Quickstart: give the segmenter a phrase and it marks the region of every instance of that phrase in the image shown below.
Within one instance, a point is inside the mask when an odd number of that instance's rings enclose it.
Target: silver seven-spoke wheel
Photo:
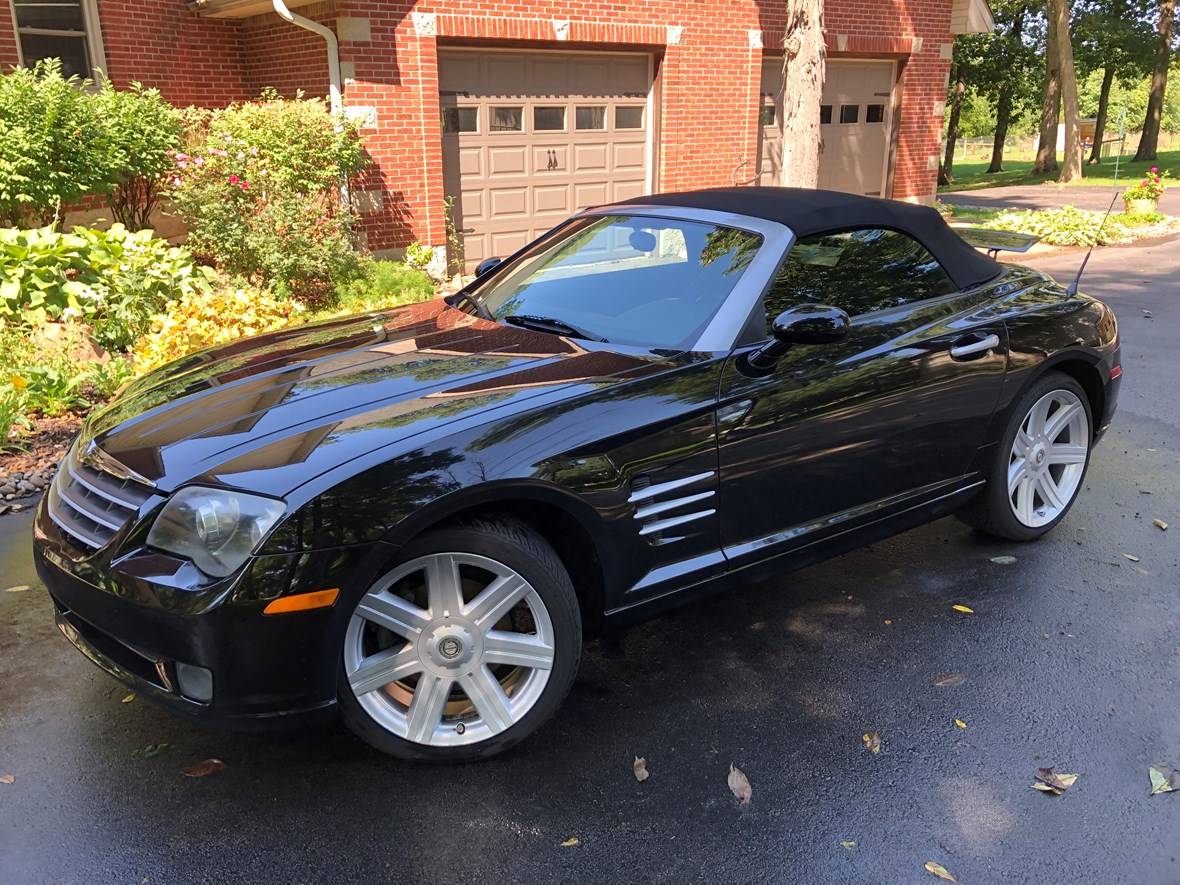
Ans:
[[[1052,522],[1062,514],[1077,493],[1083,477],[1091,438],[1087,412],[1080,398],[1069,389],[1057,389],[1044,394],[1028,410],[1012,444],[1007,475],[1008,498],[1013,514],[1022,525],[1033,528]]]
[[[540,595],[520,573],[496,559],[465,552],[437,552],[409,560],[375,583],[359,602],[345,632],[343,667],[352,694],[375,723],[402,739],[426,746],[443,747],[476,744],[507,730],[522,719],[541,697],[554,665],[555,637],[551,617]]]

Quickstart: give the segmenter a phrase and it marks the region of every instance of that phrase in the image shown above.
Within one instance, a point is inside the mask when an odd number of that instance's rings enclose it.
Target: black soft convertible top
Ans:
[[[904,232],[918,240],[933,254],[961,290],[991,280],[1002,272],[1003,266],[970,246],[948,226],[937,211],[929,207],[832,191],[773,187],[734,187],[641,196],[618,204],[669,206],[714,210],[764,219],[787,225],[799,238],[853,228],[887,228]]]

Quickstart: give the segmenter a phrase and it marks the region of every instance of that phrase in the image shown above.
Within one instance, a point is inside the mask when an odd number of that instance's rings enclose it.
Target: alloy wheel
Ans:
[[[508,566],[484,556],[457,552],[429,554],[404,563],[380,580],[361,598],[345,632],[344,667],[350,688],[363,709],[379,725],[403,739],[430,746],[469,745],[495,736],[521,720],[541,697],[554,662],[554,627],[540,595],[522,576]]]
[[[1024,418],[1013,442],[1008,469],[1008,499],[1014,515],[1020,523],[1030,528],[1040,527],[1058,518],[1070,504],[1079,489],[1084,473],[1090,442],[1089,422],[1085,407],[1077,395],[1069,390],[1059,389],[1050,391],[1036,401]]]

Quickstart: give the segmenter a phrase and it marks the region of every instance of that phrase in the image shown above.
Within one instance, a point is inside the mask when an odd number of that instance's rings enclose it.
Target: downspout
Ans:
[[[282,18],[288,22],[318,35],[324,39],[327,47],[329,83],[329,103],[332,114],[338,125],[343,113],[343,80],[340,61],[338,38],[332,29],[308,18],[294,13],[287,7],[285,0],[272,0],[274,10]],[[340,184],[340,196],[346,206],[351,202],[347,181]]]
[[[323,38],[327,44],[328,70],[330,85],[329,103],[333,114],[338,116],[343,113],[343,103],[342,96],[343,84],[337,36],[331,28],[290,11],[284,0],[272,0],[274,11],[287,22],[312,32]]]

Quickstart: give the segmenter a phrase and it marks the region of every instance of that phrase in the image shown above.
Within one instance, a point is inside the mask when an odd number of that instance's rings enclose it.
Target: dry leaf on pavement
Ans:
[[[935,876],[946,881],[953,882],[957,882],[957,879],[943,866],[933,861],[927,861],[924,865],[925,870]]]
[[[23,592],[27,591],[31,588],[27,585],[14,585],[16,586],[7,587],[4,592],[12,593]]]
[[[1152,521],[1154,526],[1155,526],[1161,530],[1166,531],[1168,528],[1168,523],[1161,519],[1156,518]]]
[[[862,735],[862,741],[866,749],[875,754],[879,754],[881,747],[881,739],[879,733],[866,733]]]
[[[12,785],[15,781],[15,775],[11,774],[4,774],[0,776],[0,783],[5,784]]]
[[[197,778],[204,777],[215,773],[225,768],[225,764],[222,760],[214,758],[210,758],[183,770],[183,774],[187,777]]]
[[[1131,553],[1123,552],[1121,555],[1127,559],[1132,562],[1140,562],[1140,557]]]
[[[941,674],[936,678],[933,684],[938,687],[954,687],[963,683],[966,677],[964,673],[957,672]]]
[[[561,847],[573,847],[579,845],[580,841],[578,837],[571,837],[561,842]]]
[[[964,613],[974,613],[974,610],[969,607],[965,605],[959,604],[952,605],[953,610]]]
[[[645,757],[639,757],[634,757],[633,768],[634,775],[637,781],[642,782],[646,780],[650,775],[646,767],[646,761]]]
[[[1151,787],[1150,795],[1180,790],[1180,770],[1172,769],[1168,764],[1157,764],[1149,767],[1149,775]]]
[[[961,729],[965,729],[968,727],[966,722],[957,718],[953,720],[957,728]]]
[[[163,752],[169,748],[171,744],[165,743],[158,743],[156,744],[150,744],[142,748],[136,750],[131,753],[133,758],[149,759]]]
[[[1053,767],[1037,769],[1036,780],[1032,786],[1038,790],[1055,795],[1060,795],[1066,790],[1071,787],[1078,777],[1078,774],[1056,773]]]
[[[853,840],[841,840],[840,844],[844,848],[848,850],[854,850],[857,846],[857,842]]]
[[[741,804],[748,804],[752,796],[752,787],[746,775],[741,769],[737,768],[731,763],[727,780],[728,787]]]
[[[990,560],[993,563],[1003,565],[1010,565],[1017,562],[1017,557],[1010,555],[998,555],[1000,556],[991,557]]]
[[[131,703],[136,699],[136,695],[134,693],[130,693],[123,697],[121,701],[122,704],[127,704]]]

